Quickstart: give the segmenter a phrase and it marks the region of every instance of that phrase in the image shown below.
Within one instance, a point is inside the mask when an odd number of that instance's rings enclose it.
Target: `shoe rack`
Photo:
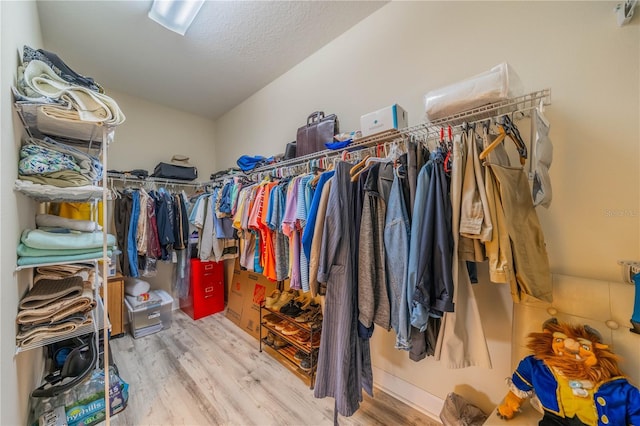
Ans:
[[[263,303],[260,308],[261,323],[259,345],[260,352],[267,352],[284,365],[313,389],[315,380],[318,350],[320,344],[321,328],[321,322],[297,322],[294,318],[274,309],[268,308]],[[303,355],[302,360],[295,355]]]

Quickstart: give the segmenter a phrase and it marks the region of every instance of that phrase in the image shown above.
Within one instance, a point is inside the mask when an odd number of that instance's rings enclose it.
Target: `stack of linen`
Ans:
[[[18,68],[18,84],[13,90],[16,101],[42,105],[38,110],[38,122],[58,122],[54,127],[59,127],[63,130],[71,124],[83,124],[87,123],[111,126],[116,126],[125,122],[125,117],[116,102],[104,93],[104,91],[92,78],[79,75],[71,69],[55,54],[41,49],[36,50],[28,46],[24,46],[22,63]],[[55,129],[51,129],[51,134],[56,134]]]
[[[16,336],[16,342],[19,347],[35,344],[42,340],[67,334],[83,326],[92,324],[93,320],[90,313],[95,307],[93,284],[95,277],[95,273],[92,267],[81,265],[57,265],[37,268],[33,286],[21,300],[16,321],[18,325],[18,332]]]
[[[22,63],[18,68],[17,85],[11,88],[22,117],[33,137],[24,141],[20,151],[19,178],[15,184],[15,189],[27,194],[49,200],[60,198],[79,201],[81,193],[87,198],[100,196],[102,189],[95,184],[103,178],[102,164],[97,158],[71,146],[81,141],[96,141],[107,144],[112,137],[110,132],[103,136],[102,129],[114,127],[125,122],[125,117],[115,101],[104,93],[104,89],[90,77],[82,76],[71,69],[54,53],[24,45]],[[71,188],[68,196],[57,188]],[[96,143],[93,148],[102,146]]]
[[[45,136],[44,139],[29,138],[24,141],[20,150],[20,159],[18,167],[18,176],[20,180],[33,182],[37,184],[50,185],[57,187],[76,187],[90,185],[103,178],[103,167],[99,159],[68,145],[63,144]]]
[[[84,220],[70,219],[52,215],[41,214],[36,216],[36,224],[39,229],[27,229],[23,231],[17,250],[18,258],[17,265],[22,266],[50,263],[66,262],[102,258],[103,254],[103,232],[96,222]],[[108,257],[112,254],[116,241],[115,236],[107,234]]]

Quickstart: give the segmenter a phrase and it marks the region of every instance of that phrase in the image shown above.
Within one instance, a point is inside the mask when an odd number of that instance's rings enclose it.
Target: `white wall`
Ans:
[[[545,234],[553,274],[620,282],[618,259],[640,259],[640,179],[639,168],[640,18],[622,28],[616,26],[612,2],[391,2],[216,121],[216,169],[232,166],[241,154],[269,155],[284,151],[285,144],[295,138],[296,128],[303,124],[308,113],[319,109],[338,115],[343,132],[359,128],[359,115],[396,102],[408,110],[410,126],[423,120],[423,96],[427,91],[467,78],[506,60],[513,66],[528,90],[552,88],[552,105],[547,109],[555,149],[551,174],[554,198],[550,209],[537,209]],[[413,384],[417,389],[444,399],[448,391],[457,390],[488,411],[505,394],[504,377],[510,373],[511,328],[512,308],[506,287],[488,283],[484,272],[481,283],[475,286],[494,367],[493,371],[472,368],[456,371],[446,370],[430,359],[414,364],[406,355],[393,349],[392,336],[377,330],[371,343],[376,370]]]
[[[26,423],[30,391],[38,385],[43,366],[41,350],[33,350],[15,355],[15,322],[18,301],[30,283],[29,271],[15,273],[16,261],[16,249],[21,230],[29,226],[33,226],[35,209],[35,203],[23,196],[12,192],[13,182],[17,176],[18,151],[22,134],[22,125],[13,110],[10,87],[15,84],[16,72],[24,43],[36,48],[42,46],[39,20],[35,2],[28,1],[20,2],[2,1],[0,5],[1,22],[0,33],[2,58],[0,81],[1,136],[0,151],[1,176],[0,185],[1,202],[0,207],[0,284],[0,383],[0,425],[17,425]]]
[[[115,139],[108,152],[108,168],[124,171],[135,169],[145,169],[151,174],[160,161],[169,162],[174,154],[186,155],[198,170],[198,180],[208,180],[211,173],[215,171],[214,121],[140,99],[121,92],[112,91],[107,87],[107,94],[115,99],[126,117],[126,122],[116,129]],[[99,82],[99,75],[93,76]]]

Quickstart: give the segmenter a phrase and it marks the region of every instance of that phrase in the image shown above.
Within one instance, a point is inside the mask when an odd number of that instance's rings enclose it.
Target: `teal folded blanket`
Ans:
[[[24,266],[40,264],[61,262],[80,261],[84,260],[102,258],[102,250],[97,250],[99,251],[88,252],[84,254],[57,256],[24,257],[19,257],[17,261],[17,266]],[[107,252],[107,256],[111,256],[112,252],[110,250]]]
[[[87,249],[40,249],[29,247],[21,243],[18,245],[17,252],[18,256],[27,257],[57,256],[80,255],[80,254],[95,253],[96,249],[95,248]],[[112,246],[107,248],[110,250],[114,250],[115,247]]]
[[[83,232],[59,233],[49,232],[37,229],[27,229],[22,232],[21,242],[28,247],[39,249],[82,249],[101,248],[103,244],[103,232],[91,232],[93,233]],[[116,237],[107,233],[107,246],[114,246],[116,243]]]

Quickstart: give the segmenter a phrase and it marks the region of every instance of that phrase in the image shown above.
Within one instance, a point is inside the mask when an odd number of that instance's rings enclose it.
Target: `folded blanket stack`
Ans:
[[[82,278],[84,288],[95,288],[96,279],[97,277],[97,284],[101,284],[101,277],[95,274],[95,270],[93,266],[78,264],[67,264],[63,265],[54,265],[38,267],[36,269],[36,273],[34,277],[34,284],[41,280],[45,279],[56,280],[73,277],[78,277]]]
[[[56,54],[41,49],[37,50],[24,45],[22,63],[18,68],[17,85],[12,88],[16,101],[21,107],[22,115],[29,128],[38,130],[30,133],[40,138],[31,138],[25,141],[20,151],[19,172],[19,179],[42,185],[67,188],[72,187],[84,187],[98,182],[102,177],[102,164],[98,159],[60,141],[97,141],[109,143],[101,137],[103,126],[115,127],[125,122],[125,117],[115,100],[105,94],[103,88],[91,78],[80,75],[67,66]],[[50,136],[61,139],[55,141]]]
[[[96,307],[91,286],[86,286],[81,272],[83,268],[78,268],[78,275],[69,275],[71,270],[64,271],[47,271],[54,277],[60,272],[63,277],[59,278],[47,278],[38,277],[33,286],[22,299],[19,305],[19,311],[16,319],[19,329],[16,340],[18,346],[27,346],[42,340],[70,333],[79,327],[90,324],[94,321],[89,313]]]
[[[18,166],[18,179],[44,185],[67,188],[85,186],[90,185],[102,179],[103,175],[103,166],[99,159],[91,155],[81,151],[72,146],[61,143],[49,137],[44,137],[43,139],[29,138],[23,141],[20,151],[20,158]]]
[[[69,68],[57,55],[41,50],[35,50],[28,46],[24,46],[22,63],[18,68],[18,84],[14,91],[17,100],[21,102],[40,103],[46,107],[43,112],[48,117],[66,123],[93,123],[111,126],[116,126],[125,122],[125,117],[115,100],[105,94],[103,89],[90,78],[79,75]]]
[[[94,229],[98,226],[89,221],[51,217],[50,215],[40,215],[36,222],[55,226],[45,226],[45,229],[27,229],[23,231],[17,250],[19,266],[33,265],[37,264],[88,260],[102,257],[103,235],[102,231],[90,232],[84,232],[80,229]],[[107,233],[107,244],[109,248],[107,255],[111,256],[116,241],[115,236]]]

